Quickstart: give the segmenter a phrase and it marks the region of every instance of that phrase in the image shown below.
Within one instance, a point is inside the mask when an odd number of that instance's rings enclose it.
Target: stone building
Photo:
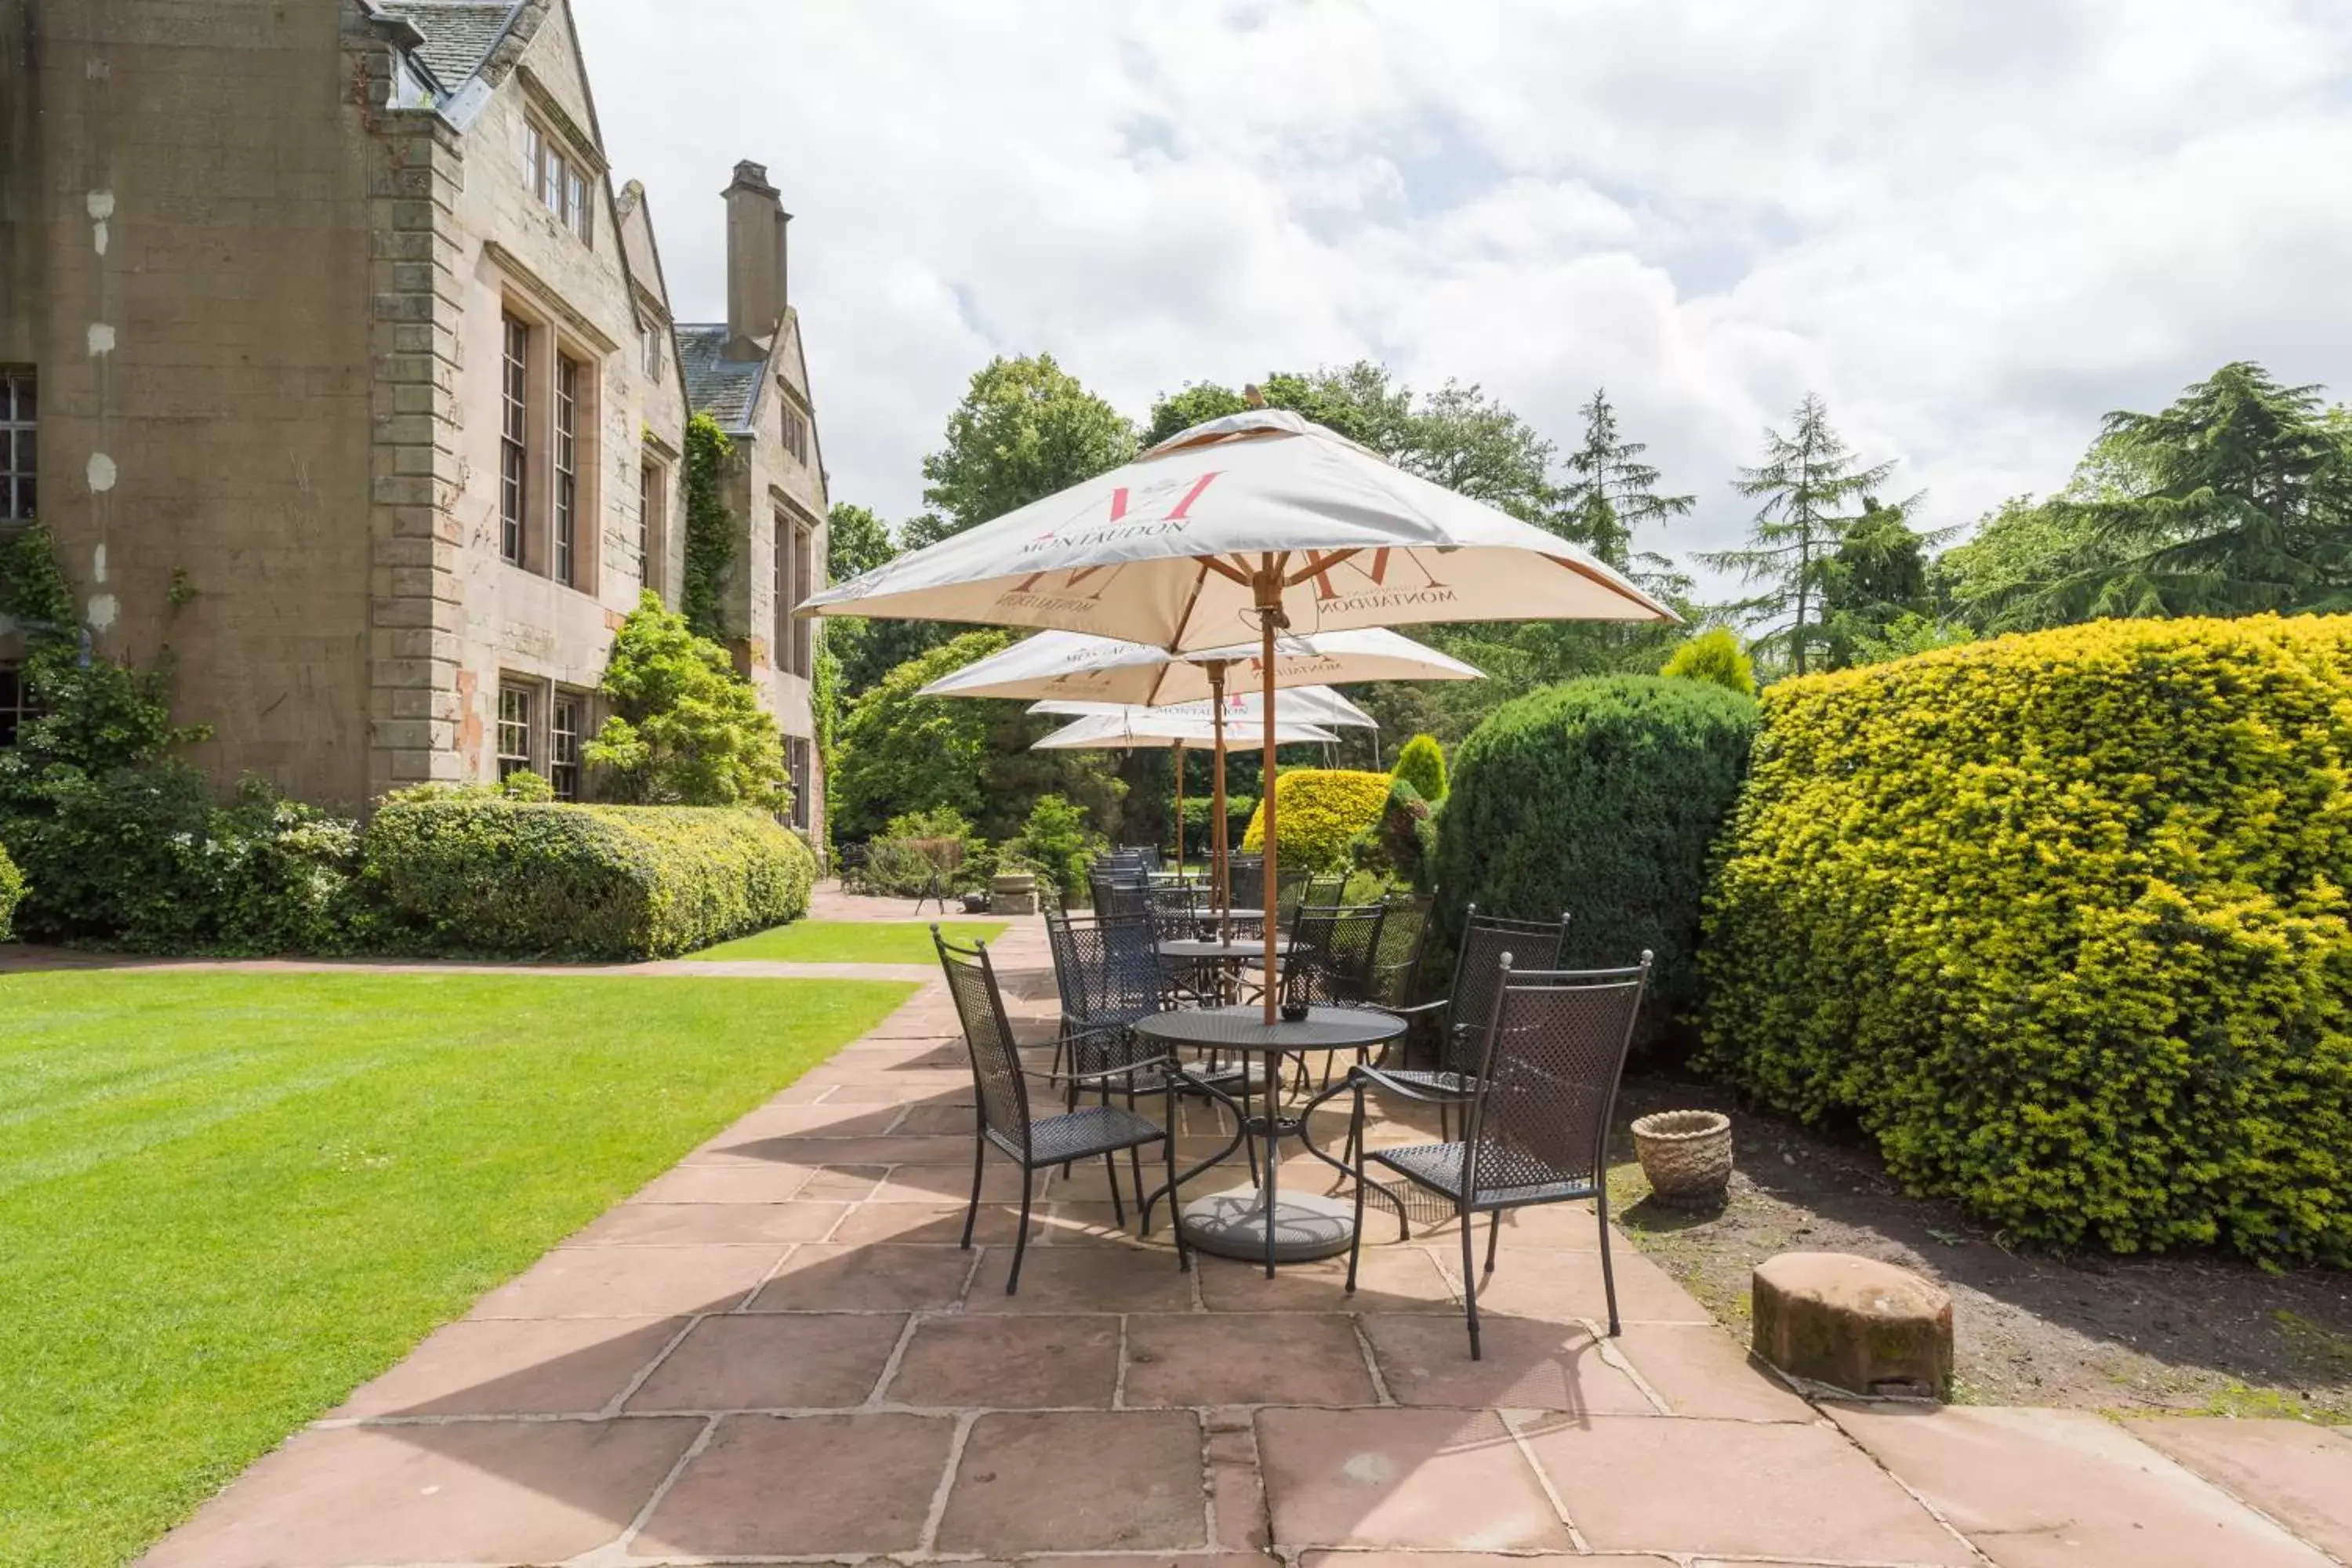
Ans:
[[[808,689],[814,648],[788,615],[823,572],[825,494],[797,321],[786,298],[785,213],[759,164],[740,163],[727,192],[728,321],[674,325],[646,193],[610,178],[590,83],[564,0],[0,0],[0,525],[35,514],[53,531],[97,650],[135,663],[172,659],[176,718],[213,728],[194,758],[224,780],[257,773],[303,799],[350,809],[416,781],[490,778],[526,765],[573,794],[614,630],[646,587],[676,605],[684,567],[682,465],[690,410],[708,409],[736,445],[723,479],[737,532],[724,595],[735,656],[779,721],[800,783],[794,817],[814,828],[820,794]],[[0,705],[17,699],[5,670],[22,634],[0,622]]]

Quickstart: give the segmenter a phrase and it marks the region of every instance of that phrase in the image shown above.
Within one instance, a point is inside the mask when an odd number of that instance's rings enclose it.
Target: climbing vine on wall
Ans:
[[[721,584],[734,554],[736,524],[720,494],[721,472],[732,451],[732,443],[709,415],[696,415],[688,426],[685,442],[685,509],[684,574],[679,606],[694,634],[723,643],[728,639],[722,609]]]

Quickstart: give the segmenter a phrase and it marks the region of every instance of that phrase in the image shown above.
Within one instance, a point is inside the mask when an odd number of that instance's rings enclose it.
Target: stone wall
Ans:
[[[368,138],[341,68],[340,6],[222,0],[198,6],[161,0],[0,0],[0,362],[36,366],[40,384],[41,510],[100,651],[138,663],[173,658],[175,715],[215,730],[194,759],[225,779],[256,771],[311,799],[354,805],[367,788],[371,266]]]

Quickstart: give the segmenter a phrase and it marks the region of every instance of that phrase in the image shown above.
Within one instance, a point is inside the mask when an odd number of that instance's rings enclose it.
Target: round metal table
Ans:
[[[1132,1023],[1133,1034],[1161,1047],[1262,1055],[1268,1098],[1263,1112],[1256,1115],[1213,1085],[1194,1079],[1201,1091],[1224,1103],[1236,1116],[1236,1131],[1229,1145],[1181,1174],[1175,1185],[1222,1163],[1254,1135],[1263,1134],[1262,1184],[1184,1202],[1177,1218],[1183,1237],[1192,1246],[1213,1255],[1263,1262],[1270,1279],[1279,1262],[1312,1260],[1346,1251],[1353,1237],[1352,1204],[1315,1194],[1284,1197],[1277,1189],[1282,1139],[1286,1135],[1343,1171],[1347,1168],[1312,1146],[1303,1118],[1285,1117],[1278,1103],[1286,1058],[1374,1047],[1400,1036],[1407,1026],[1399,1016],[1367,1008],[1316,1006],[1301,1021],[1265,1023],[1259,1003],[1152,1014]]]
[[[1219,966],[1213,993],[1227,1003],[1239,1002],[1243,994],[1238,973],[1246,964],[1264,962],[1265,945],[1262,934],[1255,937],[1232,936],[1226,939],[1165,938],[1156,944],[1161,959],[1192,965],[1213,964]],[[1287,956],[1291,944],[1291,938],[1277,936],[1276,963]],[[1209,994],[1212,987],[1195,986],[1202,994]]]

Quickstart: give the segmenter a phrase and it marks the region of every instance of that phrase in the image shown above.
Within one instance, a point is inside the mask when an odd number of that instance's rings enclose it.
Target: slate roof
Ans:
[[[681,373],[691,411],[709,415],[724,429],[731,433],[748,429],[766,366],[766,360],[726,361],[721,355],[728,338],[726,323],[680,324],[676,329]]]
[[[379,0],[378,10],[408,23],[424,35],[425,44],[412,51],[433,73],[445,89],[454,89],[474,75],[503,37],[520,6],[519,0]]]

